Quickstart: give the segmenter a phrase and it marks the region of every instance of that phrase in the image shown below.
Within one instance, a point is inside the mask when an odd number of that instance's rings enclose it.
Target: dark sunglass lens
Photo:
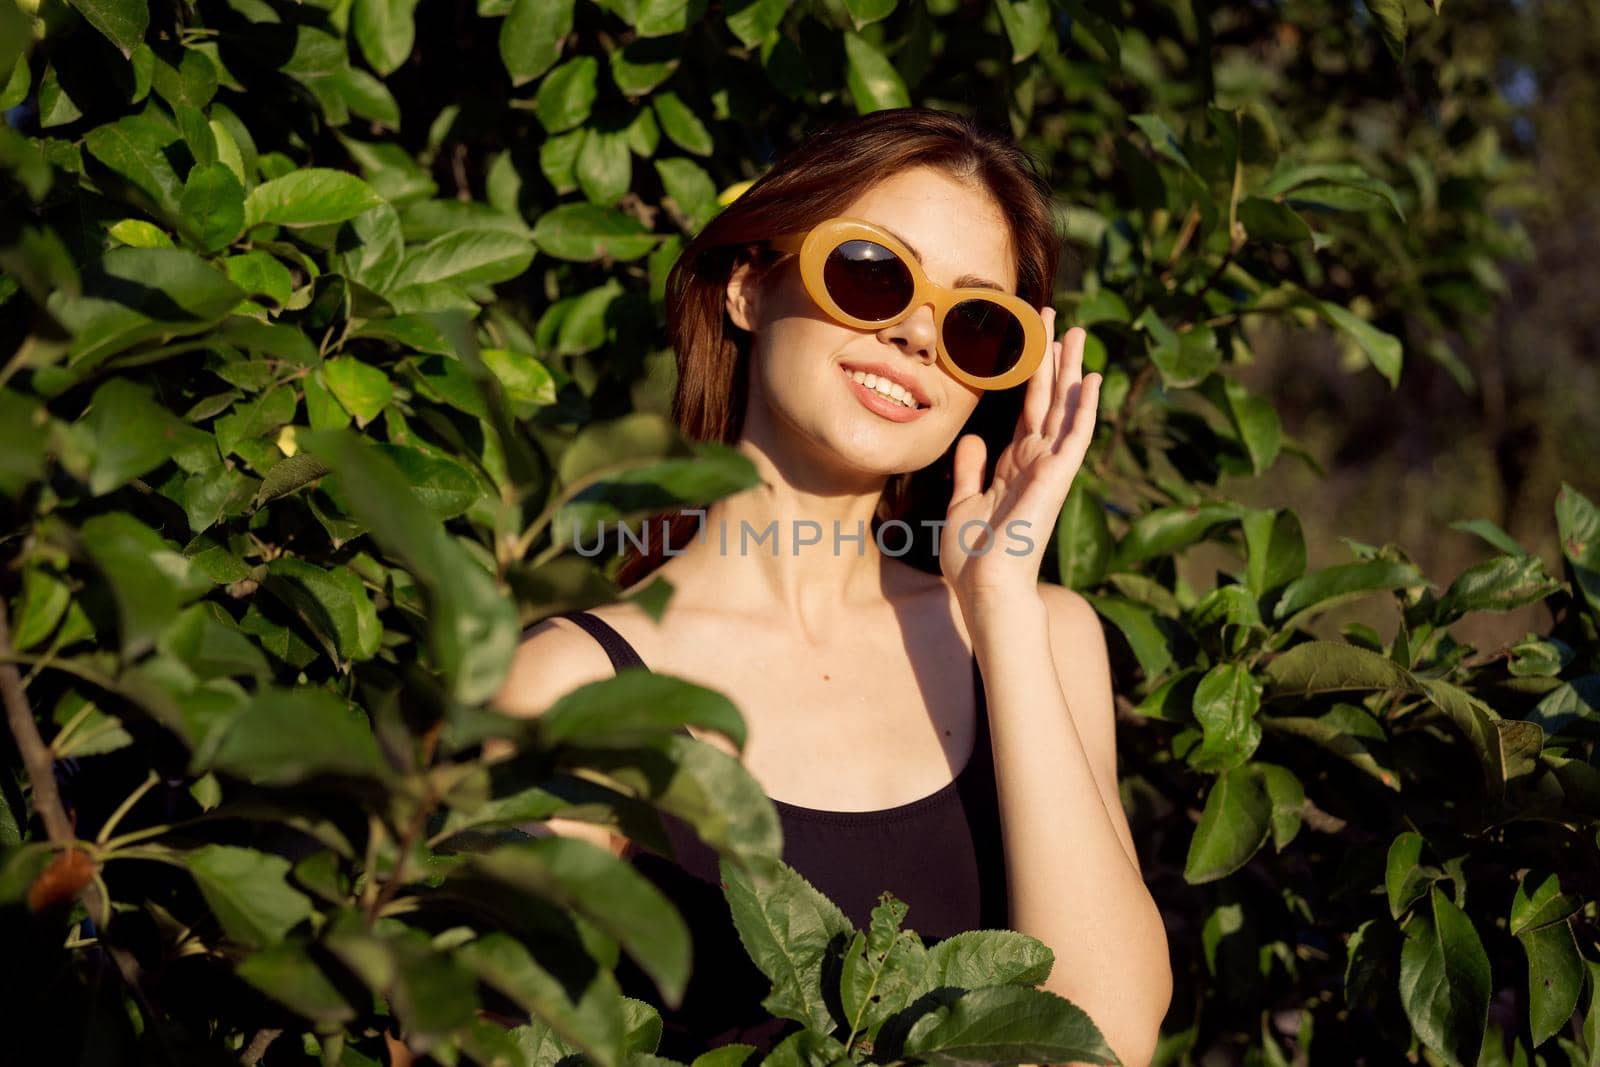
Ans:
[[[943,325],[945,346],[951,358],[966,372],[978,377],[994,377],[1003,374],[1015,366],[1021,356],[1025,342],[1023,329],[1015,314],[996,302],[980,299],[961,301],[947,313]]]
[[[823,277],[828,293],[841,310],[856,318],[877,321],[891,318],[905,310],[914,291],[914,282],[907,267],[894,252],[874,242],[863,240],[851,240],[840,243],[829,255],[824,265]]]

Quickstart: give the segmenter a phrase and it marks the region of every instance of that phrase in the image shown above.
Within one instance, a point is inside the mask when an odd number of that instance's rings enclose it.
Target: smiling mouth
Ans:
[[[925,410],[929,405],[919,404],[913,396],[901,386],[886,379],[879,379],[874,375],[841,367],[844,374],[867,388],[876,392],[886,401],[897,404],[909,410]]]

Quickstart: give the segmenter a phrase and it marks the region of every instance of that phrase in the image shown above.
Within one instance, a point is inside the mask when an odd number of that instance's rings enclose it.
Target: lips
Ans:
[[[841,376],[847,387],[864,407],[886,420],[902,423],[914,421],[927,413],[928,408],[911,408],[880,394],[877,390],[868,388],[849,374],[842,371]]]
[[[873,375],[880,379],[886,378],[907,390],[916,400],[921,409],[931,406],[931,399],[912,376],[903,370],[884,363],[841,361],[840,365],[843,370],[860,372]]]

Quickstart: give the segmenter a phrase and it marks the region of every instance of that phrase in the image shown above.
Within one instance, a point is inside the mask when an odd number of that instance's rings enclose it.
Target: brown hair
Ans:
[[[740,438],[748,390],[749,334],[731,323],[725,308],[727,282],[746,249],[774,236],[801,231],[835,214],[880,180],[917,166],[936,166],[959,180],[983,184],[1009,222],[1016,261],[1017,295],[1038,307],[1053,299],[1055,273],[1062,245],[1054,220],[1051,186],[1037,162],[1011,139],[959,114],[914,107],[883,110],[841,121],[811,135],[787,153],[690,241],[670,272],[665,292],[668,329],[679,371],[670,415],[689,439],[733,444]],[[931,529],[920,525],[921,520],[943,519],[949,498],[955,435],[947,452],[924,470],[899,474],[888,480],[872,529],[895,517],[909,523],[917,540],[901,559],[938,574]],[[1025,386],[984,393],[961,433],[979,433],[987,443],[987,473],[1013,434]],[[625,588],[652,571],[664,561],[662,538],[655,538],[645,554],[631,546],[617,578]],[[674,550],[688,544],[698,525],[697,517],[680,513],[668,522],[666,540]],[[898,550],[902,534],[886,535],[885,542]]]

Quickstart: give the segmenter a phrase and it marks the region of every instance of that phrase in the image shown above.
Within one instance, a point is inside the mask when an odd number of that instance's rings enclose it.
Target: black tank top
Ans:
[[[832,811],[807,808],[772,800],[782,827],[784,861],[830,898],[859,929],[865,929],[881,892],[887,889],[909,905],[904,925],[930,946],[959,931],[1008,928],[1007,891],[996,787],[983,682],[975,655],[971,661],[977,716],[973,753],[955,779],[934,793],[902,805],[874,811]],[[661,817],[677,862],[629,842],[623,857],[670,898],[691,927],[694,965],[683,1002],[676,1011],[663,1008],[651,981],[624,955],[616,973],[625,993],[660,1009],[665,1027],[657,1054],[686,1063],[709,1049],[736,1042],[751,1044],[764,1054],[801,1024],[771,1017],[760,1005],[772,984],[752,963],[739,940],[721,889],[717,855],[681,819],[665,814]],[[563,614],[602,644],[616,670],[647,666],[619,632],[589,612]]]

